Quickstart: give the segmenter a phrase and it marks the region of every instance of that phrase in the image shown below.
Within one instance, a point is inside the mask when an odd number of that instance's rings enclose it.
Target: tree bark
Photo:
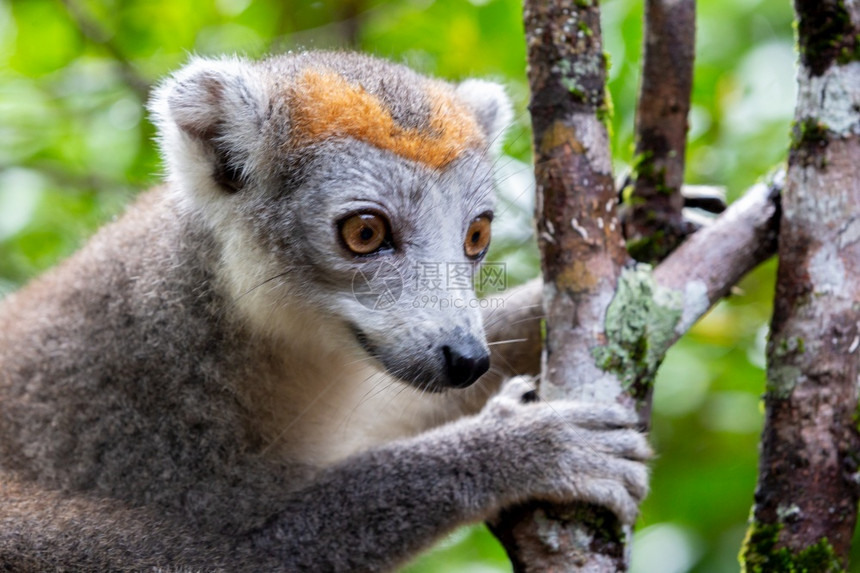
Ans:
[[[780,213],[779,203],[784,184],[784,172],[778,172],[769,181],[757,183],[711,224],[692,235],[660,265],[654,269],[653,276],[658,288],[682,295],[682,315],[674,334],[667,335],[666,344],[672,344],[700,317],[750,271],[776,253]],[[540,375],[541,335],[540,321],[546,316],[543,309],[543,282],[538,278],[510,290],[504,297],[504,304],[485,313],[484,321],[491,347],[493,368],[486,376],[491,376],[494,383],[515,375]]]
[[[617,200],[613,180],[607,130],[601,119],[606,117],[605,89],[606,72],[597,2],[533,1],[526,1],[524,16],[528,54],[537,186],[537,228],[542,257],[544,307],[546,311],[546,333],[540,393],[543,399],[574,398],[596,401],[626,401],[632,406],[617,377],[603,372],[591,352],[604,342],[602,322],[622,266],[628,259],[616,214]],[[505,545],[516,571],[618,571],[626,569],[626,533],[607,509],[579,504],[569,505],[532,504],[507,510],[491,527]]]
[[[758,182],[711,224],[692,235],[653,272],[656,287],[682,296],[681,318],[674,333],[666,337],[666,345],[671,345],[700,317],[750,271],[776,253],[780,214],[779,204],[784,182],[784,172],[778,172],[767,182]],[[541,337],[540,321],[545,317],[543,306],[543,282],[538,278],[510,290],[504,297],[504,304],[487,312],[484,321],[491,347],[493,368],[487,375],[494,385],[513,375],[540,375]]]
[[[693,76],[696,0],[647,0],[645,4],[645,22],[643,68],[636,117],[636,144],[632,190],[623,189],[625,206],[622,218],[629,252],[636,260],[651,263],[659,262],[693,231],[692,226],[684,221],[682,214],[684,203],[681,188],[684,178],[686,139]]]
[[[797,104],[779,238],[779,264],[774,311],[767,351],[768,360],[765,425],[761,445],[760,471],[753,512],[741,558],[745,571],[838,571],[846,567],[857,512],[860,440],[857,429],[857,388],[860,372],[860,187],[860,5],[839,0],[796,0],[800,56]]]
[[[683,219],[684,198],[681,191],[684,178],[687,128],[692,87],[695,43],[696,0],[647,0],[645,4],[643,65],[641,84],[637,104],[635,133],[636,137],[632,195],[623,197],[625,204],[621,215],[629,254],[638,261],[655,264],[667,257],[695,228]],[[632,394],[638,403],[643,427],[650,427],[651,406],[655,368],[641,369],[631,387]]]
[[[744,272],[774,251],[773,219],[777,210],[772,187],[763,186],[719,219],[711,236],[725,239],[719,248],[704,248],[699,242],[678,250],[653,272],[649,265],[633,265],[627,253],[617,216],[617,194],[614,190],[606,126],[607,106],[604,97],[606,69],[601,43],[598,2],[591,0],[527,0],[525,6],[537,188],[537,229],[542,254],[543,298],[546,320],[545,344],[539,389],[542,400],[561,398],[620,403],[636,409],[635,384],[650,380],[670,345],[730,287]],[[626,571],[630,528],[621,527],[613,515],[603,508],[581,504],[561,505],[530,503],[505,510],[489,525],[507,550],[516,571]],[[712,272],[723,267],[711,255],[720,252],[732,267],[723,273]],[[744,247],[736,250],[721,250],[736,244]],[[665,160],[678,164],[670,151]],[[680,137],[683,152],[683,123]]]

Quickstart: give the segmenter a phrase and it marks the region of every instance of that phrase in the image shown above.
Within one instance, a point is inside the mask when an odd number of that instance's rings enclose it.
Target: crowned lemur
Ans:
[[[375,571],[392,569],[459,525],[490,519],[502,508],[529,499],[600,503],[630,523],[646,490],[648,445],[622,407],[521,400],[528,388],[522,378],[499,388],[487,372],[490,354],[483,322],[500,331],[499,317],[483,317],[470,286],[418,276],[418,270],[455,264],[475,271],[488,248],[492,215],[492,155],[512,112],[500,85],[474,79],[455,84],[427,78],[401,66],[357,54],[308,52],[251,62],[235,58],[194,60],[157,89],[151,105],[168,174],[166,185],[144,194],[118,220],[101,229],[79,253],[3,301],[0,311],[0,569],[7,571],[223,570],[228,571]]]

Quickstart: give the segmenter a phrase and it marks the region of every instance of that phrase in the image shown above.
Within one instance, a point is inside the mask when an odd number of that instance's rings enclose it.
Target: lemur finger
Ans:
[[[534,385],[530,377],[522,376],[517,376],[506,381],[496,396],[492,398],[485,409],[485,413],[493,416],[506,418],[511,416],[522,407],[524,395],[534,391]]]
[[[614,481],[624,486],[629,494],[634,500],[641,501],[646,496],[649,490],[649,468],[642,462],[619,458],[611,458],[602,463],[595,466],[590,473],[592,479]]]
[[[534,378],[527,376],[516,376],[505,382],[498,395],[499,398],[505,398],[513,400],[517,402],[523,402],[523,397],[536,391],[536,384]]]
[[[598,404],[576,401],[554,401],[549,403],[561,415],[572,423],[580,427],[590,429],[634,428],[638,423],[638,415],[630,409],[614,404]]]
[[[590,445],[599,451],[618,457],[636,461],[646,461],[653,456],[653,452],[644,434],[634,430],[627,429],[613,431],[589,432]]]
[[[632,496],[624,485],[616,480],[602,479],[591,479],[582,484],[580,488],[582,500],[587,502],[606,507],[615,514],[622,523],[633,525],[639,512],[638,501]]]
[[[648,468],[645,464],[638,462],[634,462],[627,460],[620,460],[619,463],[623,468],[621,475],[625,486],[628,491],[633,498],[638,501],[642,500],[647,496],[649,489],[649,480],[650,476]]]

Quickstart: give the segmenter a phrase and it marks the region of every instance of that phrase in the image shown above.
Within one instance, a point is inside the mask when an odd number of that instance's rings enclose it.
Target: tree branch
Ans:
[[[748,269],[773,252],[774,193],[761,186],[700,237],[653,272],[649,265],[631,266],[618,223],[606,128],[600,120],[605,117],[605,63],[602,51],[597,2],[528,1],[525,5],[525,24],[529,55],[529,77],[536,163],[538,238],[542,253],[546,338],[540,392],[544,399],[568,398],[623,403],[634,409],[637,396],[647,405],[651,380],[670,345]],[[531,503],[505,510],[490,526],[507,550],[516,571],[626,571],[628,528],[622,527],[606,509],[581,504],[559,505]],[[664,164],[673,166],[671,183],[680,190],[682,174],[686,110],[669,130],[680,150],[662,148]],[[722,267],[709,257],[717,252],[733,266],[720,274],[713,271]],[[710,236],[732,251],[702,246]],[[685,278],[676,269],[688,265],[694,270]],[[732,235],[733,225],[745,228]]]
[[[70,16],[84,36],[96,45],[102,46],[120,67],[121,74],[127,86],[135,92],[143,101],[147,101],[151,85],[138,71],[134,65],[112,39],[112,34],[106,30],[93,18],[74,0],[62,0]]]
[[[776,253],[780,214],[780,198],[785,182],[784,172],[777,172],[769,181],[756,184],[707,227],[701,229],[692,235],[675,251],[653,270],[654,287],[671,294],[679,303],[679,319],[674,328],[659,337],[664,341],[659,353],[664,352],[733,287],[744,275]],[[510,291],[501,307],[488,312],[485,320],[489,341],[514,341],[507,344],[493,345],[493,370],[505,377],[518,374],[539,374],[540,336],[540,319],[544,317],[542,302],[543,281],[533,280]]]
[[[859,436],[857,428],[857,385],[860,367],[860,160],[860,5],[834,0],[795,0],[801,62],[798,72],[798,98],[793,139],[789,160],[779,240],[779,265],[773,318],[767,352],[768,359],[765,424],[762,438],[759,477],[753,514],[741,556],[745,571],[840,571],[846,566],[857,513]]]
[[[681,191],[684,175],[687,123],[692,85],[695,39],[695,0],[647,0],[645,7],[645,21],[643,69],[636,116],[636,148],[634,162],[634,185],[630,197],[625,196],[625,208],[622,216],[630,255],[640,261],[652,263],[663,258],[694,229],[682,217],[683,198]]]
[[[649,388],[657,367],[665,352],[750,271],[776,253],[780,213],[780,198],[785,182],[785,172],[777,172],[769,181],[755,184],[710,225],[689,236],[685,242],[650,273],[647,266],[625,269],[625,275],[638,273],[648,286],[644,299],[636,303],[648,306],[653,304],[654,299],[674,301],[673,314],[675,321],[660,328],[652,322],[650,332],[637,332],[636,337],[646,336],[654,354],[653,369],[649,369],[641,362],[634,364],[628,384],[634,388]],[[485,319],[489,341],[513,341],[493,346],[493,370],[496,376],[505,377],[517,374],[539,374],[540,320],[544,315],[542,302],[544,284],[537,279],[511,290],[502,306],[490,312]],[[649,425],[650,401],[639,399],[640,414],[644,428]],[[616,293],[613,303],[617,305],[625,300]],[[644,322],[650,322],[653,317],[646,314]]]
[[[780,209],[780,198],[784,183],[783,173],[779,172],[768,181],[756,184],[709,226],[691,235],[649,274],[647,264],[625,270],[622,283],[631,293],[619,289],[608,313],[607,323],[616,315],[621,322],[610,339],[610,349],[621,355],[621,364],[613,365],[637,401],[643,429],[650,427],[651,401],[654,376],[668,349],[684,334],[745,275],[776,252]]]
[[[779,224],[779,204],[785,181],[784,172],[778,171],[766,182],[759,182],[751,188],[710,225],[691,235],[654,270],[654,278],[661,287],[685,293],[685,301],[682,318],[677,328],[679,336],[686,332],[712,306],[729,293],[744,275],[776,253]]]

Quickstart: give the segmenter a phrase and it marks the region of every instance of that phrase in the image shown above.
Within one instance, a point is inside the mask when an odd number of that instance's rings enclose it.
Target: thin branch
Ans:
[[[668,350],[697,320],[749,271],[775,253],[782,177],[777,176],[768,184],[757,184],[711,225],[694,234],[655,269],[643,264],[628,266],[622,272],[605,318],[605,344],[593,350],[594,355],[607,371],[615,374],[621,381],[622,385],[636,400],[643,428],[650,426],[650,401],[654,377]]]
[[[93,43],[104,48],[113,59],[119,64],[122,77],[129,88],[136,92],[142,101],[147,101],[151,85],[139,72],[122,50],[113,40],[114,35],[88,14],[85,9],[74,0],[62,0],[68,13],[83,35]]]
[[[730,289],[748,272],[776,253],[779,222],[779,203],[784,184],[784,172],[777,172],[769,181],[758,183],[752,187],[709,226],[700,230],[692,235],[654,270],[654,278],[659,286],[686,293],[690,297],[685,300],[683,317],[677,327],[678,333],[683,334],[714,304],[729,293]]]
[[[680,318],[674,329],[665,339],[667,349],[732,288],[744,275],[776,253],[780,214],[780,198],[785,182],[784,173],[778,172],[769,181],[756,184],[707,227],[701,229],[692,235],[652,272],[658,288],[674,291],[681,296]],[[537,374],[539,370],[540,340],[539,322],[544,313],[542,306],[543,281],[534,280],[510,291],[503,308],[485,318],[489,340],[529,339],[525,341],[493,347],[493,361],[507,374]]]
[[[685,201],[680,192],[684,176],[686,137],[692,85],[695,39],[695,0],[646,0],[643,69],[636,118],[636,148],[634,162],[634,185],[622,216],[630,254],[638,260],[651,263],[660,260],[680,243],[693,229],[685,223],[681,211]]]

